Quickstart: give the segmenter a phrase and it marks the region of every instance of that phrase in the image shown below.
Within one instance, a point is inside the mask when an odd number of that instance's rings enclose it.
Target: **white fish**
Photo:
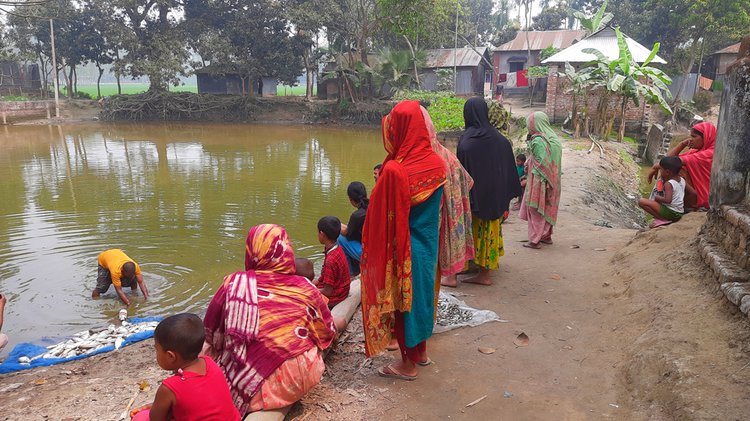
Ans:
[[[23,364],[28,364],[32,361],[31,360],[28,356],[22,356],[18,358],[18,363]]]
[[[120,348],[121,348],[122,345],[124,341],[123,337],[118,337],[115,342],[115,348],[116,350]]]

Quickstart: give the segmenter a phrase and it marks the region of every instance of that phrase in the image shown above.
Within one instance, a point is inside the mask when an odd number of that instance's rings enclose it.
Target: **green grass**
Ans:
[[[11,95],[7,95],[9,96],[4,96],[0,97],[0,100],[5,101],[29,101],[30,99],[29,97],[25,96]]]
[[[149,83],[122,83],[121,86],[122,90],[122,94],[136,94],[146,92],[149,87]],[[117,94],[117,83],[102,83],[100,86],[102,96],[112,96]],[[97,98],[97,88],[95,84],[90,85],[78,85],[78,92],[83,92],[88,94],[93,98]],[[176,92],[180,91],[197,92],[197,86],[193,85],[183,85],[185,86],[169,87],[170,91]]]
[[[306,86],[302,85],[297,86],[277,85],[277,96],[304,96],[306,93]],[[317,95],[317,90],[315,85],[313,85],[313,95]]]
[[[632,138],[633,137],[624,136],[623,139],[624,142],[627,143],[637,146],[641,143],[638,139]]]
[[[577,151],[581,151],[588,150],[589,146],[584,143],[573,143],[572,146],[573,150]]]
[[[628,166],[637,167],[637,165],[635,162],[633,157],[628,151],[624,149],[619,149],[618,154],[621,158]]]
[[[306,91],[306,86],[293,86],[277,85],[277,96],[304,96]],[[146,92],[149,87],[149,83],[121,83],[122,94],[136,94]],[[102,96],[112,96],[117,94],[117,85],[114,83],[102,83],[100,87]],[[97,98],[97,89],[95,84],[90,85],[79,85],[77,90],[88,94],[93,98]],[[197,92],[197,85],[183,85],[176,87],[170,86],[169,90],[173,92]],[[317,93],[315,87],[313,87],[313,94]]]

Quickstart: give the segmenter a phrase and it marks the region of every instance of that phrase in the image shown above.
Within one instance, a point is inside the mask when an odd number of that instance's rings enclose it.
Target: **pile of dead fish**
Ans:
[[[127,337],[131,335],[150,330],[154,330],[158,322],[130,323],[124,320],[121,326],[117,327],[111,323],[107,328],[92,329],[76,333],[72,338],[58,344],[47,347],[47,352],[34,357],[23,356],[18,358],[18,362],[22,364],[27,364],[36,359],[61,358],[68,358],[91,353],[110,345],[114,345],[114,349],[119,349]]]
[[[469,309],[463,308],[457,300],[450,300],[445,297],[440,297],[438,301],[438,308],[436,320],[436,324],[440,326],[447,326],[462,325],[471,321],[474,313]]]

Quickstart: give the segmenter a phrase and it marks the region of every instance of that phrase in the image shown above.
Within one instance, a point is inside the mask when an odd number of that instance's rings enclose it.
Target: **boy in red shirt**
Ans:
[[[320,219],[318,223],[318,241],[325,246],[325,257],[320,278],[313,283],[320,289],[321,293],[329,299],[328,305],[331,309],[337,304],[344,300],[348,297],[350,286],[350,276],[349,269],[345,253],[336,243],[341,231],[341,223],[339,219],[333,216],[327,216]]]
[[[154,337],[157,361],[160,367],[166,370],[173,371],[174,375],[164,380],[158,389],[153,404],[131,411],[132,421],[162,420],[207,421],[240,421],[240,415],[234,404],[230,390],[221,368],[208,356],[199,356],[205,338],[203,322],[196,314],[183,313],[168,317],[161,321],[154,332]]]

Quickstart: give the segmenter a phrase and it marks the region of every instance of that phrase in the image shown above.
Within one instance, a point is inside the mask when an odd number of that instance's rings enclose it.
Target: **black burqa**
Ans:
[[[509,208],[510,201],[522,193],[511,142],[489,123],[488,106],[484,99],[480,97],[473,97],[465,103],[464,110],[465,130],[459,141],[457,149],[457,157],[463,166],[475,181],[470,193],[471,211],[478,217],[485,220],[499,219]]]

